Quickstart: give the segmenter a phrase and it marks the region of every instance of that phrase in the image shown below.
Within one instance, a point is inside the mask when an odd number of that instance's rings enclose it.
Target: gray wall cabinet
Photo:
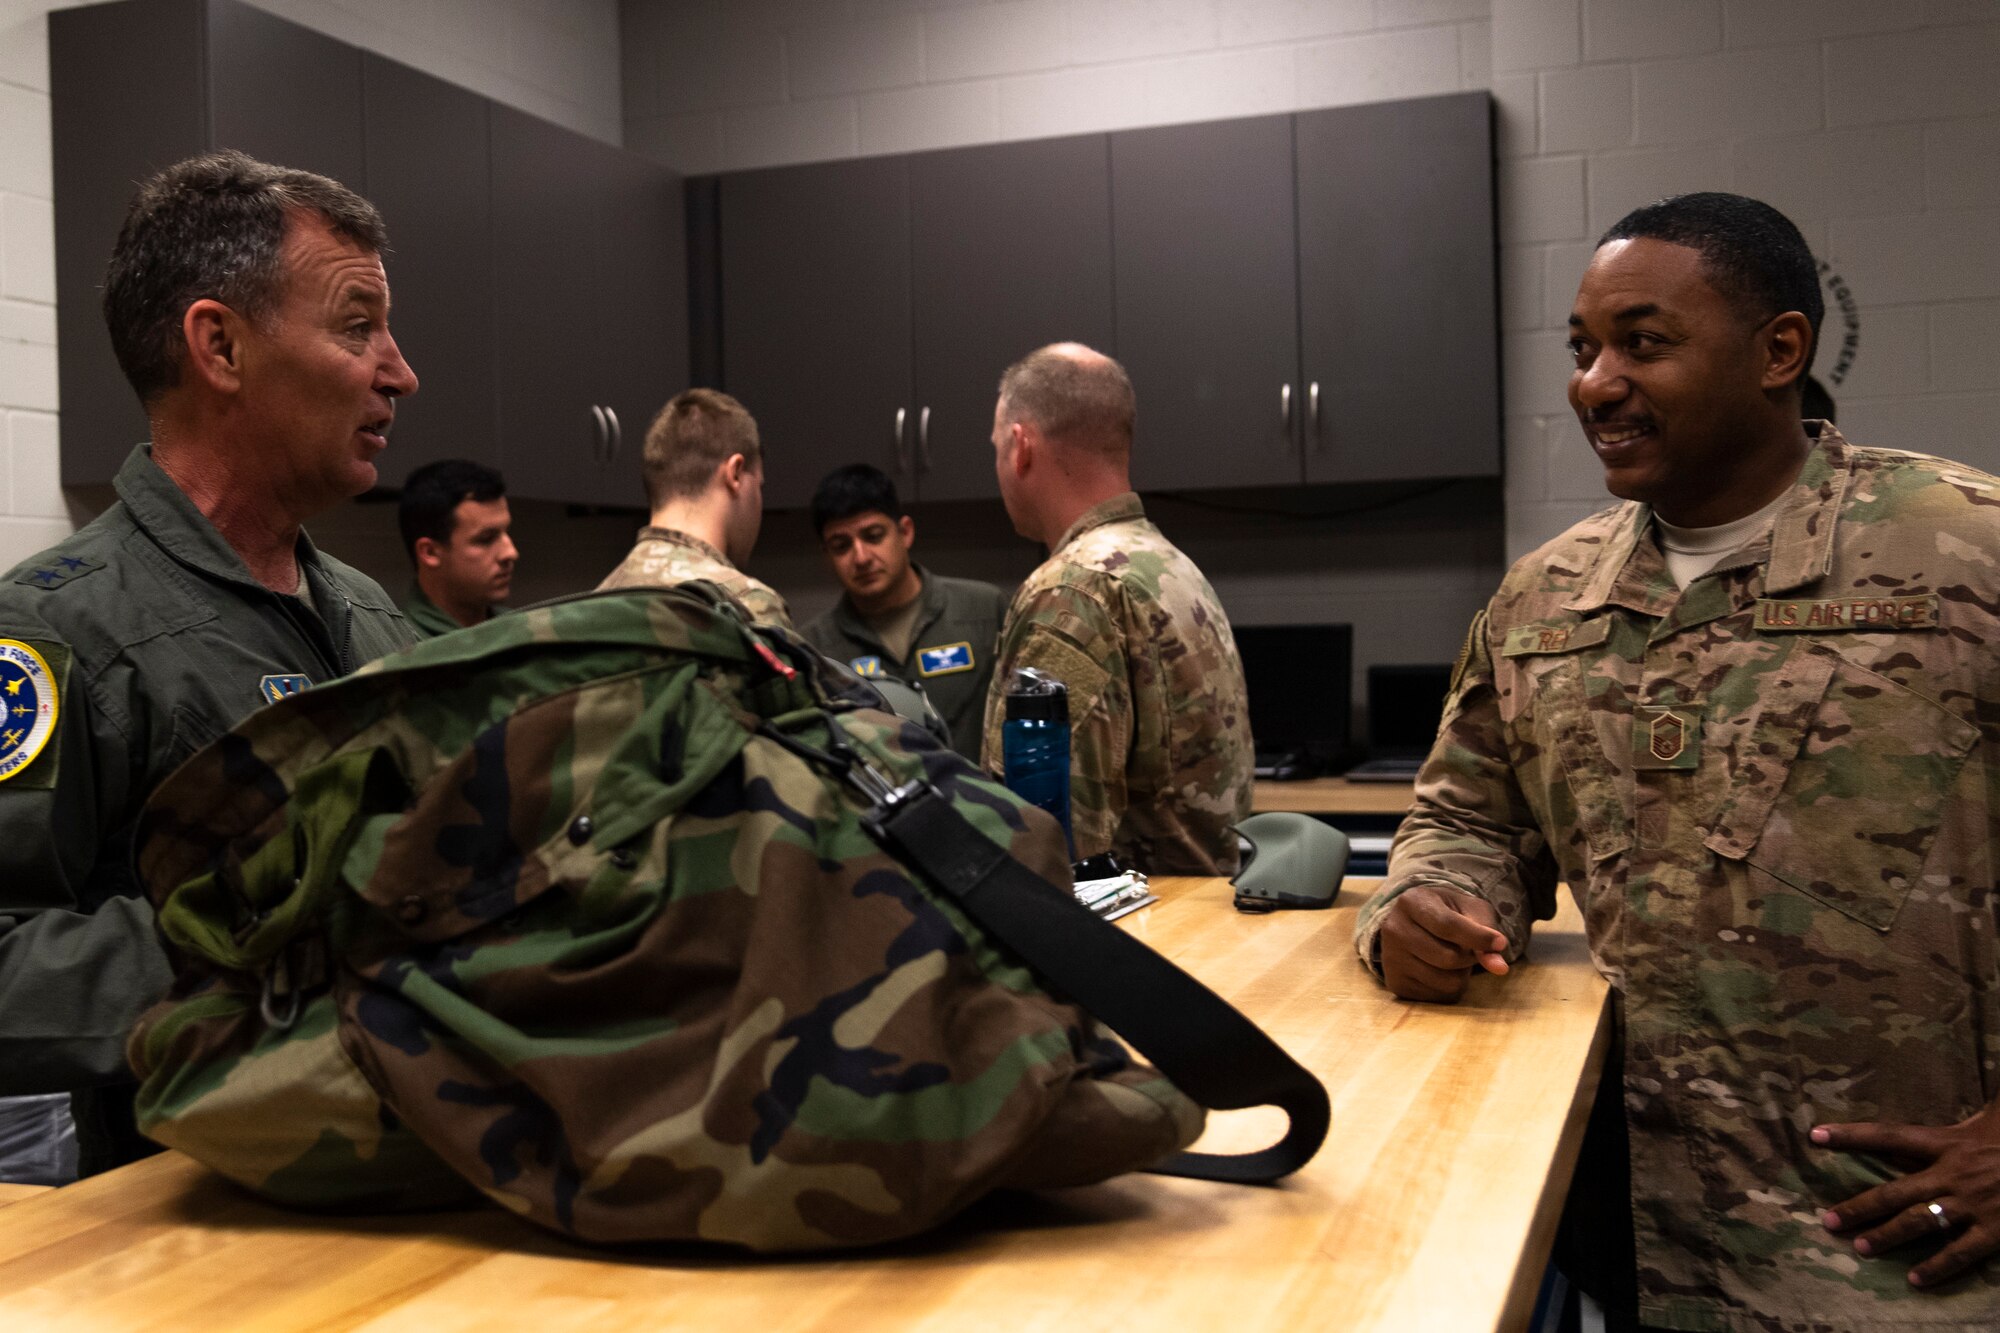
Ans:
[[[882,158],[748,172],[722,177],[720,191],[720,293],[723,386],[757,418],[766,462],[764,501],[772,507],[802,507],[824,471],[847,463],[870,462],[908,483],[918,442],[911,383],[910,211],[907,170],[902,158]]]
[[[996,383],[1004,366],[1038,345],[1067,338],[1108,345],[1112,323],[1107,140],[1099,135],[741,173],[719,179],[721,373],[724,386],[758,418],[769,464],[764,495],[773,507],[804,505],[824,472],[851,462],[871,462],[892,476],[905,500],[973,499],[997,496],[990,441]]]
[[[1117,355],[1131,372],[1140,405],[1134,484],[1150,491],[1498,475],[1500,422],[1490,97],[1483,92],[1313,112],[729,174],[717,178],[717,344],[696,354],[760,420],[772,464],[767,503],[803,505],[819,475],[846,462],[871,461],[891,473],[908,500],[994,498],[988,440],[997,373],[1039,344],[1075,338]]]
[[[646,421],[688,378],[685,212],[680,178],[664,168],[232,0],[128,0],[55,12],[50,18],[55,164],[63,483],[104,483],[147,426],[113,359],[98,307],[98,286],[135,182],[178,159],[218,146],[331,175],[372,198],[390,230],[391,326],[422,387],[399,407],[389,449],[379,459],[382,485],[397,486],[416,465],[446,456],[470,457],[505,467],[513,494],[529,498],[635,506],[643,503],[637,460]]]
[[[1117,298],[1117,353],[1132,379],[1140,411],[1132,478],[1141,491],[1296,483],[1301,477],[1296,435],[1299,295],[1293,198],[1292,116],[1277,116],[1120,133],[1111,138]]]
[[[1303,113],[1296,118],[1299,238],[1300,370],[1307,402],[1301,419],[1305,477],[1310,483],[1499,475],[1500,428],[1490,106],[1487,93],[1472,93]]]
[[[512,491],[526,496],[608,505],[644,505],[639,459],[648,422],[666,400],[686,386],[688,348],[684,210],[680,180],[652,164],[544,121],[499,105],[492,106],[494,268],[489,282],[498,396],[499,455]]]

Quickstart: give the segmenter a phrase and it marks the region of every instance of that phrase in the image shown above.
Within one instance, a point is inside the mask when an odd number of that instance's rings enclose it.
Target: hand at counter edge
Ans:
[[[1508,941],[1498,927],[1498,913],[1482,898],[1435,885],[1419,884],[1401,892],[1385,910],[1377,938],[1382,979],[1392,992],[1405,999],[1448,1003],[1460,1000],[1475,969],[1503,975],[1510,969],[1503,955]]]

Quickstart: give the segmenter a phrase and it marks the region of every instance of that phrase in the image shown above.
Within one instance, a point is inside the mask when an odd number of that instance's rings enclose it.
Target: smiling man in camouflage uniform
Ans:
[[[1571,399],[1619,504],[1520,560],[1472,627],[1413,813],[1398,834],[1385,887],[1362,913],[1361,955],[1402,996],[1454,1000],[1477,971],[1506,972],[1567,882],[1619,1004],[1622,1057],[1614,1054],[1571,1200],[1565,1266],[1606,1304],[1611,1328],[1968,1330],[2000,1327],[2000,1121],[2000,948],[1996,948],[1993,845],[2000,804],[2000,481],[1935,457],[1850,446],[1827,422],[1800,423],[1799,394],[1822,314],[1814,263],[1795,227],[1771,208],[1733,195],[1692,195],[1638,209],[1607,233],[1584,276],[1573,313]]]
[[[1050,556],[1017,591],[1004,622],[985,722],[984,764],[999,773],[1006,680],[1017,667],[1037,667],[1067,684],[1072,732],[1072,819],[1079,858],[1110,850],[1141,871],[1166,874],[1230,874],[1238,862],[1232,825],[1249,815],[1254,762],[1243,673],[1226,616],[1201,571],[1148,520],[1128,478],[1136,405],[1129,380],[1117,362],[1079,344],[1058,344],[1033,353],[1007,371],[1001,382],[993,438],[1001,494],[1017,531],[1048,546]]]

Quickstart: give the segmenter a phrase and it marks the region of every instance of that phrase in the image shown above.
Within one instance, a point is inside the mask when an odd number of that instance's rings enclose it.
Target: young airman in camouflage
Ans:
[[[1723,1330],[1969,1330],[2000,1327],[2000,1114],[2000,942],[1996,942],[1994,841],[2000,782],[2000,481],[1938,458],[1850,446],[1828,423],[1798,421],[1798,395],[1821,315],[1814,264],[1795,228],[1767,206],[1733,196],[1692,195],[1647,206],[1610,230],[1585,273],[1572,318],[1572,402],[1622,504],[1584,521],[1517,563],[1470,632],[1412,814],[1398,833],[1385,886],[1361,915],[1360,955],[1402,996],[1449,1001],[1476,971],[1506,972],[1565,882],[1582,910],[1594,959],[1616,988],[1623,1064],[1608,1070],[1595,1142],[1630,1146],[1580,1165],[1570,1213],[1623,1253],[1580,1275],[1617,1327]],[[1748,523],[1738,546],[1687,566],[1686,537]]]
[[[649,585],[670,586],[700,579],[727,590],[760,623],[792,628],[789,610],[780,594],[738,568],[754,548],[761,525],[763,464],[756,422],[734,397],[710,389],[689,389],[668,402],[651,424],[644,445],[641,465],[653,518],[622,563],[598,585],[601,591]]]
[[[1035,667],[1063,680],[1070,694],[1072,823],[1079,858],[1110,850],[1147,873],[1233,874],[1239,858],[1232,826],[1249,815],[1254,762],[1244,678],[1227,617],[1201,571],[1148,520],[1128,477],[1135,406],[1129,381],[1116,362],[1078,344],[1039,349],[1002,378],[993,438],[1001,492],[1018,532],[1047,544],[1051,555],[1016,592],[1004,624],[985,721],[984,764],[997,774],[1002,768],[1001,732],[1007,678],[1016,668]]]

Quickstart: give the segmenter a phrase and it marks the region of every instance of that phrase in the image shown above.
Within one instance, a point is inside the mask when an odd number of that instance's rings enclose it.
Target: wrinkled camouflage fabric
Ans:
[[[774,589],[737,569],[721,551],[702,539],[671,528],[649,527],[642,529],[634,547],[621,564],[598,585],[599,592],[645,586],[674,586],[697,580],[718,584],[746,609],[755,623],[793,629],[793,624],[787,604]]]
[[[1250,814],[1254,761],[1245,682],[1229,623],[1212,588],[1196,566],[1146,518],[1138,495],[1128,493],[1091,508],[1067,531],[1013,598],[1003,630],[985,720],[983,761],[989,772],[1001,773],[1005,682],[1016,667],[1037,667],[1066,682],[1072,729],[1072,820],[1078,858],[1112,850],[1128,863],[1152,874],[1234,874],[1238,857],[1232,826]]]
[[[1853,447],[1827,426],[1770,532],[1677,592],[1641,506],[1627,503],[1583,522],[1516,565],[1479,619],[1382,892],[1364,910],[1357,943],[1371,966],[1382,907],[1414,882],[1439,881],[1492,902],[1518,958],[1561,881],[1572,886],[1598,967],[1624,993],[1625,1070],[1641,1320],[1650,1326],[1706,1330],[1990,1330],[2000,1326],[2000,1264],[1930,1292],[1912,1290],[1906,1271],[1934,1242],[1869,1260],[1823,1229],[1817,1213],[1899,1173],[1890,1163],[1813,1146],[1809,1128],[1823,1122],[1955,1123],[1984,1107],[2000,1088],[2000,958],[1995,946],[1995,820],[2000,811],[2000,481],[1966,467],[1919,455]]]
[[[476,1190],[545,1226],[592,1241],[699,1239],[774,1251],[883,1242],[931,1227],[990,1189],[1083,1183],[1152,1164],[1193,1140],[1203,1113],[1078,1009],[1056,999],[955,907],[868,839],[855,797],[819,768],[753,731],[760,717],[808,745],[825,746],[831,709],[848,740],[898,783],[926,773],[982,833],[1058,884],[1069,883],[1060,830],[916,728],[866,706],[873,698],[788,634],[762,632],[801,672],[789,682],[763,661],[735,613],[686,590],[599,594],[525,611],[419,646],[357,676],[265,709],[189,761],[153,797],[140,838],[138,861],[178,968],[175,990],[133,1031],[143,1130],[273,1200],[313,1208],[384,1209],[458,1202]]]

